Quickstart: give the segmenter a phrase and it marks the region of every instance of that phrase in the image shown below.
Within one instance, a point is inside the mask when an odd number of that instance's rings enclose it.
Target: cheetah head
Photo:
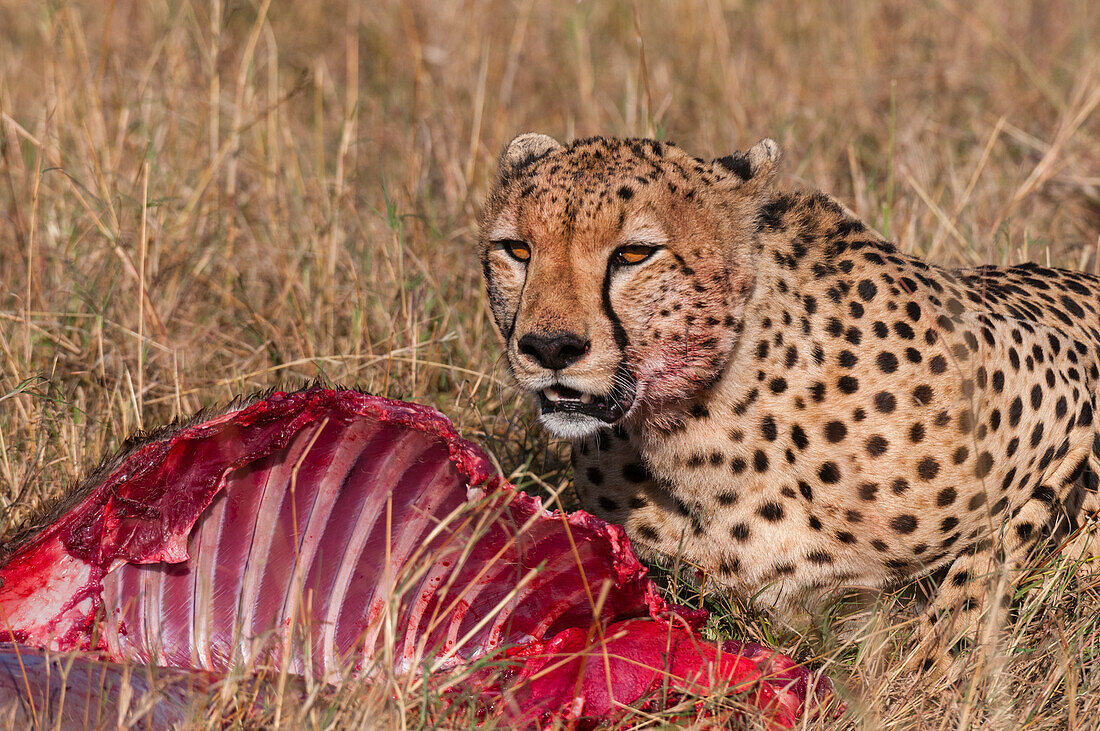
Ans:
[[[506,344],[507,361],[520,387],[538,396],[543,426],[559,436],[579,439],[609,425],[656,417],[671,404],[693,397],[716,383],[737,345],[746,299],[753,282],[751,259],[755,244],[757,211],[770,190],[779,151],[774,141],[764,140],[749,150],[708,162],[689,156],[673,144],[646,140],[587,139],[564,145],[545,135],[525,133],[511,142],[500,158],[497,183],[484,210],[480,229],[479,250],[493,319]]]

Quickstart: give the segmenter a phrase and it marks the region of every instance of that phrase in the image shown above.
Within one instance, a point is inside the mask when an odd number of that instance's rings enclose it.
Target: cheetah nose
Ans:
[[[558,332],[554,333],[528,333],[518,341],[518,351],[547,370],[562,370],[583,358],[590,348],[590,342],[570,332]]]

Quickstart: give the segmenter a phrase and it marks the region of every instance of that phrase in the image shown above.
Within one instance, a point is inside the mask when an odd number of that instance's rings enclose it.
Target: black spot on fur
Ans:
[[[885,453],[888,447],[888,442],[882,435],[875,435],[869,438],[868,438],[865,444],[868,454],[873,457],[878,457]]]
[[[752,176],[752,169],[746,154],[742,153],[738,153],[734,155],[729,155],[715,160],[716,164],[737,176],[743,181],[749,180]]]
[[[903,514],[892,519],[890,523],[892,529],[899,534],[909,534],[915,531],[918,524],[916,517],[909,514]]]
[[[758,508],[758,513],[761,517],[770,522],[780,522],[784,517],[784,509],[780,504],[773,502],[767,502]]]
[[[840,471],[838,465],[832,461],[827,461],[820,466],[818,473],[818,477],[823,483],[830,484],[834,484],[840,480]]]

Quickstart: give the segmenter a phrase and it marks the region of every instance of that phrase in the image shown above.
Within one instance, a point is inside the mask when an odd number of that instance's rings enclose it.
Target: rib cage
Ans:
[[[500,650],[507,670],[478,675],[479,691],[492,707],[503,693],[514,699],[504,710],[516,721],[573,713],[607,717],[659,687],[694,689],[727,683],[749,683],[752,701],[788,724],[800,715],[812,678],[806,670],[763,648],[723,651],[697,637],[700,613],[676,613],[657,594],[620,528],[583,513],[547,513],[538,500],[501,483],[483,452],[457,436],[449,422],[432,409],[352,392],[314,389],[270,396],[235,411],[156,434],[97,472],[77,503],[14,550],[0,568],[0,609],[8,629],[0,639],[52,650],[102,650],[111,660],[221,673],[231,668],[284,670],[335,682],[352,673],[436,671]],[[20,691],[0,681],[0,701]],[[762,673],[781,667],[771,680]]]
[[[286,446],[226,475],[221,491],[191,530],[187,543],[188,560],[180,564],[124,564],[107,574],[103,583],[104,638],[111,655],[166,666],[222,671],[232,666],[272,661],[289,646],[289,670],[332,677],[343,672],[345,661],[367,670],[378,655],[384,632],[397,632],[396,663],[399,670],[417,666],[425,657],[466,659],[501,646],[547,636],[563,626],[590,626],[594,617],[581,576],[604,577],[613,557],[592,540],[592,529],[582,523],[571,527],[578,550],[574,553],[558,523],[510,490],[467,510],[467,479],[451,462],[443,439],[402,425],[331,417],[301,428]],[[606,618],[643,614],[646,585],[636,581],[626,601],[614,596],[607,604]]]

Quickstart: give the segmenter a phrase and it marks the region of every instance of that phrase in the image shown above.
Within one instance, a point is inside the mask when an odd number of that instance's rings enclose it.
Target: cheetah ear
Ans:
[[[505,180],[513,175],[521,169],[548,153],[556,150],[563,149],[561,143],[549,136],[538,133],[525,133],[514,138],[508,145],[501,155],[498,166],[498,175],[500,180]]]
[[[774,140],[766,138],[755,145],[746,152],[739,152],[713,161],[715,167],[723,169],[739,180],[735,181],[738,185],[752,181],[755,187],[765,185],[774,178],[781,156],[780,148]]]

